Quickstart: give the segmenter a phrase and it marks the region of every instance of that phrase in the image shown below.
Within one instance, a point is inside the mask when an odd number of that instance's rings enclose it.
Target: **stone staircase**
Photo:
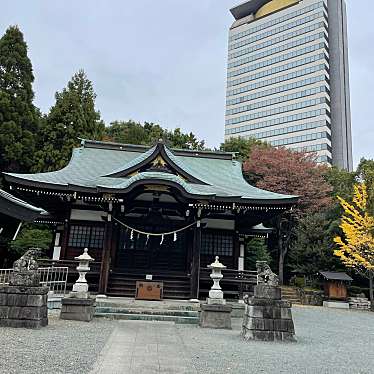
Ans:
[[[286,300],[291,302],[293,304],[301,304],[301,301],[298,293],[297,288],[289,286],[281,286],[281,290],[282,300]]]
[[[154,321],[162,321],[173,322],[179,324],[199,324],[199,317],[200,305],[197,303],[170,301],[146,301],[122,298],[116,301],[115,298],[110,298],[106,300],[100,300],[96,302],[96,308],[95,317],[102,317],[119,320],[131,320]]]
[[[190,278],[184,274],[156,274],[152,276],[154,281],[162,281],[164,286],[163,293],[164,298],[169,299],[176,299],[181,300],[190,298]],[[108,296],[112,296],[135,297],[136,281],[139,280],[145,280],[145,273],[137,273],[131,274],[127,273],[125,274],[120,272],[112,271],[109,276],[107,294]]]

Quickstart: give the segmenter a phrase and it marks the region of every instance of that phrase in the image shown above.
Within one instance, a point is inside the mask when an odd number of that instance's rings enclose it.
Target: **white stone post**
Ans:
[[[245,249],[245,245],[243,240],[240,240],[239,245],[239,251],[238,266],[238,270],[240,271],[244,270],[244,263]]]
[[[86,278],[86,273],[90,270],[89,263],[94,260],[88,253],[88,248],[85,248],[83,254],[77,257],[74,259],[79,260],[79,264],[76,269],[79,273],[79,277],[78,279],[73,286],[73,295],[80,298],[88,298],[88,284]]]
[[[210,291],[209,292],[208,304],[225,304],[225,301],[223,297],[223,293],[221,287],[219,283],[222,278],[223,278],[222,271],[222,270],[226,268],[223,264],[219,262],[219,258],[217,255],[215,258],[215,262],[214,262],[210,265],[207,267],[212,269],[212,274],[211,272],[210,277],[213,281],[213,286],[212,286]]]

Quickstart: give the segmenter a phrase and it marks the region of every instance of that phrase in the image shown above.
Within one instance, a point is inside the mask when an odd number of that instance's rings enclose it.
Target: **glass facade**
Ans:
[[[329,162],[332,157],[331,151],[330,78],[328,11],[326,1],[314,0],[303,0],[305,1],[258,19],[254,17],[246,22],[236,21],[230,29],[229,42],[226,102],[225,137],[239,136],[247,138],[252,137],[266,141],[275,146],[282,146],[307,152],[317,152],[318,162]]]
[[[238,134],[246,131],[253,130],[261,128],[269,127],[277,125],[284,124],[295,121],[299,121],[319,116],[329,116],[328,110],[324,109],[320,109],[318,110],[314,110],[277,118],[261,122],[256,122],[248,125],[232,127],[225,130],[226,135],[234,134]]]

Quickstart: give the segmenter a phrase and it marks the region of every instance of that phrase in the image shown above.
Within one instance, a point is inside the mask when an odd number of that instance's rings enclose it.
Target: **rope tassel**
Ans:
[[[174,232],[174,239],[173,240],[174,242],[177,241],[177,232]]]
[[[164,240],[164,235],[162,235],[161,238],[160,245],[162,245]]]

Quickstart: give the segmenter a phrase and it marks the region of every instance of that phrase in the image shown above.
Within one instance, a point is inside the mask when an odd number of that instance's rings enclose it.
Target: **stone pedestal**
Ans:
[[[206,328],[225,329],[231,329],[231,315],[232,307],[228,305],[210,304],[201,304],[200,323],[200,327]]]
[[[291,302],[281,300],[281,287],[264,284],[260,284],[254,287],[254,297],[246,299],[245,312],[243,320],[242,335],[246,340],[253,340],[272,341],[276,340],[283,341],[296,341],[295,336],[294,324],[292,319]]]
[[[91,321],[94,315],[95,311],[95,299],[91,298],[82,298],[68,297],[62,299],[61,311],[60,315],[60,319],[71,320],[83,321],[87,322]]]
[[[0,288],[0,326],[5,327],[34,328],[40,328],[48,325],[47,297],[48,293],[48,287],[40,287],[34,286],[30,287],[26,286],[6,286]]]

